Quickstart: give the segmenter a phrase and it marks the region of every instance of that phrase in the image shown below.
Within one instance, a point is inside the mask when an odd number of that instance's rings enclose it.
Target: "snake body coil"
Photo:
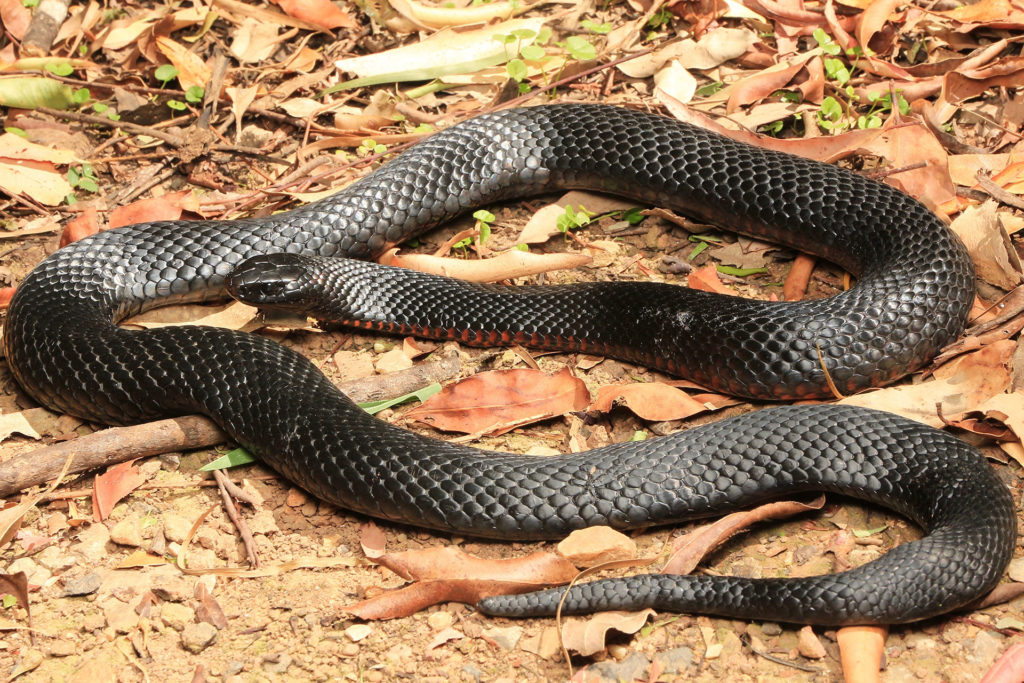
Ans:
[[[750,147],[668,119],[610,107],[563,105],[500,112],[473,119],[436,135],[331,198],[268,218],[223,222],[158,222],[103,232],[57,251],[24,279],[11,305],[3,344],[15,378],[42,404],[94,421],[117,424],[201,412],[294,483],[345,509],[418,526],[497,538],[554,538],[595,523],[631,529],[704,516],[803,490],[830,490],[890,506],[922,525],[930,534],[854,571],[808,579],[761,581],[720,577],[646,577],[576,586],[567,605],[570,612],[629,604],[811,623],[900,622],[923,618],[969,603],[996,584],[1015,544],[1016,522],[1010,497],[978,452],[953,437],[891,415],[848,407],[797,407],[760,411],[649,442],[622,444],[554,459],[487,453],[420,437],[370,418],[339,393],[308,360],[257,336],[199,327],[128,331],[113,322],[159,304],[223,299],[228,275],[253,256],[231,279],[233,291],[269,299],[290,292],[294,279],[333,280],[346,297],[332,315],[352,322],[484,342],[515,338],[535,345],[593,349],[655,365],[732,393],[765,399],[827,395],[822,363],[842,390],[852,391],[892,380],[919,367],[962,331],[973,292],[972,267],[961,244],[919,203],[892,189],[837,168]],[[575,187],[603,190],[660,204],[823,255],[857,275],[857,286],[830,299],[797,303],[754,302],[638,282],[618,290],[603,282],[564,290],[467,286],[342,259],[323,264],[314,257],[367,256],[482,203]],[[484,610],[503,614],[549,613],[550,595],[487,599]]]

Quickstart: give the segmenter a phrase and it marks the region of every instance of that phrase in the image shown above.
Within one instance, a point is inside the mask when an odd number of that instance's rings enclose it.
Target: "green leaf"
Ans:
[[[166,102],[166,105],[173,110],[178,111],[182,111],[187,109],[187,105],[182,102],[177,100],[171,99]]]
[[[569,36],[565,42],[566,49],[573,58],[582,61],[592,60],[596,58],[596,48],[585,38],[581,36]]]
[[[2,600],[2,605],[4,609],[8,609],[18,603],[17,599],[14,595],[8,594],[4,594]]]
[[[525,243],[520,243],[515,245],[514,249],[525,252],[529,252],[529,245]]]
[[[707,242],[701,242],[687,255],[687,260],[691,261],[703,252],[709,246]]]
[[[476,210],[472,215],[472,217],[477,220],[486,223],[493,223],[496,219],[494,214],[484,209]]]
[[[109,107],[106,103],[100,102],[95,102],[92,106],[94,111],[97,113],[103,113],[108,111]]]
[[[694,234],[689,236],[689,241],[694,242],[703,242],[718,243],[722,241],[722,238],[715,235],[707,234]]]
[[[58,76],[65,77],[70,76],[75,71],[69,62],[52,62],[45,65],[46,70]]]
[[[648,436],[646,431],[639,430],[635,432],[629,440],[630,442],[634,442],[647,440]]]
[[[858,530],[856,529],[852,530],[853,535],[858,538],[863,538],[871,536],[884,531],[888,528],[888,524],[884,524],[880,526],[872,529],[862,530]]]
[[[371,415],[393,406],[414,400],[420,401],[421,403],[431,396],[439,392],[442,388],[440,384],[435,382],[415,391],[402,396],[390,399],[360,403],[358,405]]]
[[[714,94],[721,90],[724,86],[724,82],[720,81],[716,81],[702,86],[696,89],[695,94],[699,96],[709,96]]]
[[[82,87],[73,91],[73,102],[80,105],[88,103],[91,98],[91,94],[88,88]]]
[[[716,268],[718,272],[729,275],[740,277],[745,277],[750,275],[764,273],[768,272],[766,268],[738,268],[730,266],[721,265],[717,265]]]
[[[67,174],[67,179],[69,183],[73,188],[78,186],[81,178],[81,175],[79,171],[73,167],[69,167]]]
[[[178,69],[174,66],[170,64],[165,64],[157,68],[154,73],[155,78],[165,84],[170,81],[175,79],[178,75]]]
[[[527,78],[528,72],[527,66],[523,60],[518,58],[513,58],[507,62],[506,69],[509,77],[518,82],[521,82]]]
[[[190,103],[197,104],[202,102],[205,92],[203,88],[199,86],[193,85],[188,88],[185,95],[186,100]]]
[[[30,9],[37,7],[39,3],[39,0],[22,0],[23,7]]]
[[[599,24],[589,19],[585,19],[580,22],[582,27],[596,34],[606,34],[610,32],[612,27],[611,22],[606,22]]]
[[[12,126],[8,126],[4,128],[5,132],[13,134],[28,139],[28,135],[26,131],[20,128]]]
[[[646,216],[642,214],[642,209],[638,207],[634,207],[622,212],[621,219],[626,221],[632,225],[636,225],[643,221],[646,217]]]
[[[544,60],[547,55],[546,51],[542,47],[532,44],[521,47],[520,54],[523,59],[530,61],[539,61]]]
[[[243,448],[237,448],[231,451],[200,468],[200,471],[210,471],[238,466],[252,463],[258,460]]]
[[[534,38],[538,35],[537,32],[532,29],[526,28],[512,30],[511,34],[514,38],[522,40],[529,40]]]
[[[97,193],[99,189],[97,182],[93,178],[87,177],[82,177],[79,181],[77,187],[83,190],[93,193]]]
[[[823,99],[819,115],[825,119],[831,121],[837,121],[843,116],[843,107],[833,96],[828,96]]]

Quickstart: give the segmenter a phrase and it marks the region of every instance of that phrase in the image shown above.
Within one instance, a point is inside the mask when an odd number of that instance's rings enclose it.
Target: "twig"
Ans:
[[[246,551],[247,559],[251,568],[256,570],[260,565],[259,555],[251,531],[244,520],[239,514],[228,487],[248,497],[248,496],[229,481],[225,473],[221,470],[214,470],[213,474],[216,480],[226,514],[238,530]]]
[[[55,38],[68,13],[69,0],[41,0],[32,15],[31,20],[22,40],[21,49],[21,56],[41,56],[49,54]]]
[[[926,167],[927,163],[924,161],[919,161],[905,166],[888,169],[884,169],[868,174],[869,177],[875,180],[880,180],[887,177],[901,173]]]
[[[797,669],[806,672],[819,673],[823,672],[823,669],[787,660],[770,654],[755,648],[750,640],[745,635],[742,639],[748,647],[752,653],[775,663]]]
[[[1005,205],[1024,210],[1024,200],[1007,191],[991,180],[989,176],[983,171],[979,170],[975,176],[981,188],[993,198]]]
[[[175,147],[183,147],[187,142],[178,136],[154,128],[150,126],[144,126],[124,121],[114,121],[104,116],[99,116],[78,112],[57,110],[44,107],[36,107],[36,111],[58,118],[120,129],[139,135],[145,135],[162,140]]]

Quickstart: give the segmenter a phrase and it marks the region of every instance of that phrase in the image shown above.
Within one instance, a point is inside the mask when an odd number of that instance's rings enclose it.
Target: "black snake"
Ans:
[[[227,277],[248,258],[230,284],[241,295],[284,307],[311,282],[337,284],[343,302],[312,302],[324,316],[373,327],[484,342],[520,341],[539,346],[594,350],[662,368],[725,391],[756,398],[794,398],[828,395],[822,365],[841,390],[848,392],[890,381],[919,367],[962,331],[973,292],[973,270],[961,243],[922,205],[897,191],[838,168],[752,147],[664,118],[612,107],[572,104],[512,110],[480,116],[435,135],[331,198],[271,217],[224,222],[156,222],[100,233],[55,252],[26,277],[10,306],[3,345],[17,381],[43,405],[92,420],[116,425],[193,412],[210,415],[241,445],[316,496],[359,513],[434,529],[502,539],[548,539],[591,524],[636,528],[691,519],[806,490],[832,491],[883,504],[920,523],[929,535],[850,572],[807,579],[647,576],[588,584],[571,590],[566,611],[642,606],[811,623],[903,622],[932,616],[972,602],[997,583],[1015,545],[1016,521],[1009,493],[977,451],[952,436],[889,414],[841,406],[801,406],[759,411],[648,442],[627,443],[552,459],[489,453],[421,437],[367,417],[302,356],[260,337],[199,326],[128,332],[111,323],[156,305],[224,299]],[[580,186],[659,204],[822,255],[858,276],[856,287],[828,299],[796,303],[753,302],[651,283],[584,284],[563,288],[508,288],[462,284],[336,257],[365,257],[477,205]],[[543,593],[484,600],[483,611],[510,615],[551,613],[558,597]]]

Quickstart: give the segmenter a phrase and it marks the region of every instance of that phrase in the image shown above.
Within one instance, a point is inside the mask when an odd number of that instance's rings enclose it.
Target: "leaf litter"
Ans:
[[[1024,14],[1009,0],[985,0],[964,7],[901,5],[887,1],[518,6],[499,2],[452,7],[416,2],[370,5],[290,0],[275,5],[216,0],[200,7],[117,6],[115,15],[92,6],[72,6],[48,56],[18,55],[17,45],[1,47],[0,95],[9,109],[0,183],[5,193],[2,285],[12,285],[58,244],[52,214],[68,219],[61,241],[138,220],[265,215],[358,178],[401,143],[557,81],[560,95],[656,108],[751,143],[836,163],[839,160],[913,194],[958,222],[983,278],[978,310],[998,310],[1003,293],[1019,283],[1021,70],[1017,32]],[[353,517],[258,478],[264,502],[247,512],[257,547],[272,560],[259,571],[241,567],[231,525],[196,484],[209,454],[164,456],[125,467],[114,486],[98,481],[106,522],[89,522],[74,497],[8,501],[5,529],[25,525],[25,556],[7,547],[10,567],[25,567],[34,616],[48,635],[40,650],[12,631],[0,649],[0,665],[12,674],[50,675],[64,661],[83,678],[99,678],[122,667],[126,651],[135,667],[126,675],[300,675],[314,680],[357,669],[369,681],[407,675],[445,680],[541,671],[545,677],[564,678],[548,621],[524,621],[522,639],[455,605],[431,607],[427,621],[414,615],[361,626],[358,637],[335,621],[344,606],[400,579],[352,552],[362,540]],[[769,299],[822,296],[842,291],[843,274],[823,261],[746,251],[730,238],[689,257],[691,227],[666,224],[656,215],[612,231],[615,217],[558,236],[565,205],[546,213],[494,208],[497,218],[491,238],[476,237],[464,254],[446,239],[465,224],[443,229],[413,250],[444,249],[423,267],[484,281],[516,278],[554,283],[617,273],[620,278],[657,277],[689,286]],[[546,388],[498,409],[485,388],[436,413],[465,413],[456,420],[483,446],[522,452],[600,445],[709,419],[708,407],[730,414],[749,407],[724,398],[680,391],[658,372],[584,357],[535,353],[541,373],[531,378],[572,373],[574,389]],[[643,614],[578,621],[590,673],[620,679],[638,660],[640,677],[720,680],[723,673],[771,678],[810,658],[836,676],[841,669],[838,644],[851,641],[851,629],[808,634],[805,630],[674,616],[669,625]],[[933,425],[961,425],[1020,460],[1022,396],[1014,362],[1020,325],[1014,316],[974,333],[945,362],[909,383],[847,399],[908,412]],[[940,632],[910,627],[886,634],[863,630],[866,639],[841,647],[848,681],[877,676],[879,653],[888,645],[889,674],[928,679],[975,680],[1004,651],[1013,668],[1012,650],[992,634],[1020,632],[1004,606],[985,607],[971,622],[944,620]],[[831,547],[836,565],[872,546],[809,539],[798,521],[763,526],[713,552],[719,563],[749,576],[799,571],[808,549]],[[387,529],[398,550],[463,568],[462,600],[493,579],[489,571],[509,555],[530,557],[534,547],[454,540],[460,551],[426,549],[439,535]],[[61,440],[88,433],[93,427],[60,422],[17,393],[2,369],[4,431]],[[378,356],[379,339],[351,333],[337,341],[307,331],[271,332],[314,358],[331,358],[339,345]],[[868,515],[851,529],[886,529],[862,540],[888,545],[905,526],[866,508],[827,506],[819,524]],[[188,542],[190,589],[144,598]],[[520,371],[523,355],[460,348],[470,370]],[[0,15],[10,36],[21,37],[33,13],[22,2],[0,2]],[[117,567],[120,589],[95,588],[95,603],[67,596]],[[670,531],[633,535],[642,557],[662,557]],[[659,253],[675,253],[691,272],[678,275],[649,267]],[[90,147],[67,149],[53,130],[89,130]],[[207,311],[186,315],[202,322],[250,330],[246,316],[208,317]],[[529,239],[516,239],[528,213],[554,226]],[[455,594],[443,584],[453,576],[433,576],[427,583],[431,600]],[[236,60],[216,77],[214,45],[225,45]],[[604,213],[595,199],[571,200],[575,215]],[[125,519],[136,519],[142,537],[109,535]],[[410,411],[394,404],[381,410],[385,419],[409,422]],[[167,488],[135,488],[133,466]],[[26,437],[3,444],[3,457],[32,448]],[[204,108],[205,90],[215,84],[223,94],[217,107]],[[591,260],[600,267],[571,273],[550,270]],[[213,138],[195,134],[200,114],[217,130]],[[573,398],[562,406],[537,408],[554,394]],[[1020,483],[1020,467],[999,465],[1008,481]],[[209,623],[221,636],[207,642],[197,624]],[[730,532],[711,533],[702,556]],[[60,625],[66,614],[83,621],[81,630]],[[767,272],[736,276],[719,265]],[[522,580],[526,585],[540,577],[528,562]]]

